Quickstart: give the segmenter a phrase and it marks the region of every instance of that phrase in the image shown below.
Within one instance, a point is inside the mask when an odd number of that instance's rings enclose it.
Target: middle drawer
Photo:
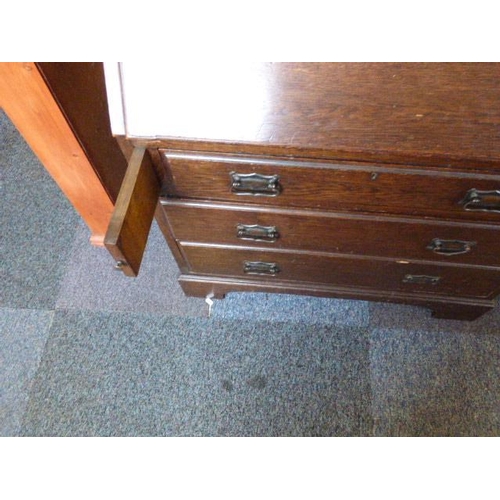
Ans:
[[[500,227],[464,223],[442,222],[436,220],[311,211],[305,211],[198,201],[162,199],[162,204],[176,239],[182,242],[196,242],[206,244],[221,244],[307,251],[315,251],[351,255],[362,255],[395,259],[402,259],[500,267]]]

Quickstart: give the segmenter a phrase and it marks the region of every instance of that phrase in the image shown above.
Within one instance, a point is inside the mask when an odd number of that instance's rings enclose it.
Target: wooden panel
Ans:
[[[342,210],[413,215],[431,215],[469,220],[483,220],[500,222],[500,213],[466,212],[459,203],[470,189],[487,190],[500,189],[500,176],[476,176],[470,173],[452,173],[445,171],[425,170],[414,168],[393,168],[371,165],[290,160],[262,157],[215,155],[162,151],[165,165],[172,179],[168,194],[175,197],[207,199],[278,206],[319,208],[327,210]],[[231,172],[246,174],[279,175],[282,192],[277,196],[242,196],[231,192]]]
[[[158,200],[160,189],[160,184],[149,156],[145,149],[137,148],[132,154],[104,242],[106,247],[117,262],[121,262],[123,272],[128,276],[137,276],[139,270]]]
[[[0,104],[26,141],[92,231],[92,242],[101,244],[113,211],[113,203],[101,182],[85,152],[50,91],[35,63],[0,63]]]
[[[500,63],[262,63],[215,63],[211,61],[205,65],[174,63],[163,65],[163,78],[159,68],[154,79],[143,66],[124,63],[125,90],[137,90],[127,101],[127,116],[132,136],[162,137],[173,140],[170,147],[195,148],[192,141],[198,141],[200,149],[256,153],[263,144],[270,154],[274,154],[420,164],[481,166],[498,168],[500,157],[498,130],[500,122]],[[134,130],[134,117],[147,116],[148,131]]]
[[[108,194],[112,201],[115,202],[127,167],[127,161],[111,133],[103,66],[101,62],[37,62],[37,66],[64,114]]]
[[[327,285],[278,281],[268,282],[261,280],[215,277],[209,277],[200,275],[184,274],[179,277],[179,282],[186,295],[204,298],[208,296],[218,299],[223,299],[227,293],[236,292],[254,292],[300,294],[321,297],[328,297],[398,303],[416,305],[431,308],[433,312],[433,317],[446,319],[463,320],[473,321],[496,306],[494,301],[483,299],[473,299],[434,295],[429,295],[414,293],[410,294],[358,288]]]
[[[291,249],[403,259],[433,261],[449,264],[462,264],[500,267],[500,226],[480,226],[463,223],[447,223],[422,219],[380,217],[326,212],[271,209],[261,206],[206,203],[163,199],[162,205],[168,217],[175,238],[183,242],[192,242],[260,247],[268,249]],[[237,236],[237,228],[239,224],[276,227],[280,237],[271,242],[242,239]],[[459,240],[474,242],[468,253],[455,255],[442,255],[427,248],[435,238],[449,241]]]
[[[259,276],[260,279],[268,283],[275,281],[289,281],[357,287],[385,291],[391,291],[410,294],[414,292],[462,297],[492,298],[500,287],[500,271],[433,265],[413,264],[401,264],[383,260],[369,260],[325,255],[321,256],[304,253],[288,253],[236,248],[224,248],[213,246],[203,246],[185,243],[181,246],[192,273],[219,276],[255,279],[256,276],[244,274],[244,262],[262,262],[276,264],[280,271],[276,276]],[[436,278],[440,278],[436,284],[429,284],[427,279],[417,278],[422,276]],[[416,282],[414,283],[404,281],[407,276],[413,276]],[[420,283],[421,279],[427,283]]]
[[[175,259],[179,268],[183,272],[188,272],[187,264],[173,235],[171,227],[168,219],[165,212],[159,201],[157,207],[155,214],[155,218],[161,231],[164,236]]]

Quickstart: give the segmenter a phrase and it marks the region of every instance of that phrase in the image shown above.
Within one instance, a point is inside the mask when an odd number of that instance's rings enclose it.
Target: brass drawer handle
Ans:
[[[426,285],[435,285],[442,279],[438,276],[420,275],[416,275],[406,274],[403,279],[403,283],[413,284]]]
[[[244,261],[244,273],[251,275],[258,275],[273,276],[277,275],[280,271],[280,269],[276,263],[260,262],[256,262]]]
[[[278,196],[282,191],[282,187],[279,181],[280,179],[279,175],[270,175],[268,176],[255,173],[247,174],[240,174],[236,172],[230,172],[231,186],[231,192],[238,195],[265,196]]]
[[[260,241],[274,243],[279,237],[279,232],[275,226],[248,225],[242,224],[237,224],[237,238],[244,240]]]
[[[500,190],[485,191],[481,191],[473,188],[468,191],[463,199],[459,202],[466,211],[480,211],[500,213]]]
[[[476,245],[476,241],[449,240],[443,240],[438,238],[434,238],[431,242],[426,248],[433,251],[433,252],[441,255],[450,256],[459,255],[467,253],[471,251],[472,247]]]

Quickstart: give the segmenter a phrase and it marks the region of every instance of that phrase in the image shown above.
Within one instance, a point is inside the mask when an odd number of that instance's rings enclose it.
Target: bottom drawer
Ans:
[[[454,266],[408,264],[391,261],[347,258],[324,254],[269,251],[219,247],[185,243],[181,245],[189,266],[190,272],[212,276],[226,276],[242,278],[258,278],[268,282],[285,280],[298,282],[360,287],[378,290],[408,293],[415,292],[462,297],[493,298],[500,290],[500,271],[465,268]]]

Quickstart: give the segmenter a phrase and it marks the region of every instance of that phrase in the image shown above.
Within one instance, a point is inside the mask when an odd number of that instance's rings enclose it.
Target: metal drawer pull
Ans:
[[[443,240],[438,238],[434,238],[431,242],[426,248],[433,251],[433,252],[441,255],[450,256],[459,255],[467,253],[471,251],[472,247],[476,245],[475,241],[447,240]]]
[[[279,182],[280,178],[279,175],[270,175],[268,176],[255,173],[247,174],[240,174],[236,172],[230,172],[231,184],[231,192],[238,195],[267,196],[277,196],[281,193],[282,188]]]
[[[413,284],[426,285],[435,285],[442,279],[438,276],[418,275],[414,275],[408,274],[403,277],[403,283]]]
[[[273,276],[277,275],[280,271],[278,265],[274,263],[260,262],[256,262],[244,261],[244,273],[252,275],[260,275]]]
[[[244,240],[260,241],[267,242],[275,242],[279,237],[279,232],[275,226],[269,226],[251,225],[237,224],[237,238]]]
[[[480,211],[500,213],[500,190],[484,191],[480,191],[474,188],[469,190],[463,200],[459,202],[466,211]]]

